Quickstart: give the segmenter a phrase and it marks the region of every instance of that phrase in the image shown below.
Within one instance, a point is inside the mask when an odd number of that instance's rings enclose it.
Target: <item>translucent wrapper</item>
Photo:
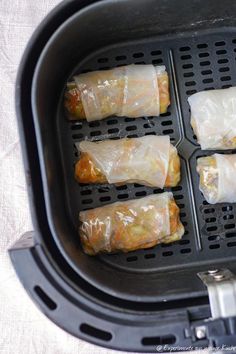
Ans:
[[[169,102],[169,89],[168,76],[164,66],[142,65],[129,65],[108,70],[89,72],[74,77],[74,82],[68,83],[67,90],[65,96],[65,105],[67,109],[71,114],[72,118],[85,119],[88,121],[100,120],[112,115],[132,117],[149,116],[157,116],[161,113],[166,112]]]
[[[208,202],[212,204],[225,202],[234,203],[236,202],[236,154],[232,155],[228,155],[214,154],[214,155],[206,157],[199,158],[197,161],[197,170],[200,175],[200,188],[205,198]]]
[[[97,142],[84,141],[76,145],[80,153],[80,158],[75,167],[75,177],[81,183],[113,183],[117,184],[124,183],[137,183],[162,188],[165,186],[174,186],[179,182],[180,176],[180,163],[176,148],[170,144],[170,140],[169,136],[154,136],[146,136],[139,138],[112,140]]]
[[[161,243],[168,243],[180,240],[184,232],[184,228],[179,219],[179,209],[174,201],[172,193],[162,193],[148,196],[144,198],[122,202],[118,202],[113,204],[98,208],[81,212],[79,217],[81,222],[80,231],[80,236],[82,245],[85,252],[90,255],[94,255],[98,253],[110,253],[122,251],[127,252],[139,249],[148,248]]]
[[[236,148],[236,87],[232,87],[227,89],[203,91],[192,95],[188,99],[191,109],[191,124],[200,144],[202,149],[229,149]]]

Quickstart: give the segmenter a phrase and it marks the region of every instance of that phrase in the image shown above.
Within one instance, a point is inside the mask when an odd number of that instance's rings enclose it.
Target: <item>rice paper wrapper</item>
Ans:
[[[95,253],[102,251],[111,252],[115,249],[119,249],[128,250],[134,243],[136,247],[141,247],[147,243],[152,242],[156,240],[161,241],[170,234],[170,225],[169,202],[173,197],[172,193],[165,192],[167,193],[155,194],[139,199],[122,202],[118,202],[102,207],[90,210],[80,212],[81,230],[82,242],[84,238],[88,238],[91,245]],[[118,244],[113,244],[113,235],[117,228],[126,230],[130,240],[125,239]],[[102,237],[95,236],[98,232]]]
[[[170,150],[170,140],[169,136],[146,136],[139,138],[112,140],[97,142],[84,141],[76,145],[79,151],[88,153],[94,162],[106,177],[107,181],[110,183],[135,182],[140,184],[144,183],[148,185],[163,188],[166,180],[168,169]]]
[[[138,117],[139,116],[158,116],[160,112],[159,101],[159,91],[157,79],[157,74],[154,65],[131,65],[126,67],[125,68],[125,74],[124,78],[125,82],[124,89],[124,94],[123,103],[120,112],[116,112],[118,116]]]
[[[203,91],[192,95],[188,99],[191,109],[191,123],[202,149],[228,149],[229,147],[228,143],[232,138],[236,137],[236,87],[232,87],[227,89]]]
[[[160,113],[160,104],[158,82],[157,78],[165,72],[165,66],[141,65],[135,65],[133,64],[108,70],[96,71],[78,75],[74,77],[75,82],[81,94],[81,97],[87,121],[99,120],[111,115],[132,117],[149,116],[158,116]]]
[[[74,77],[75,82],[81,94],[82,103],[83,105],[87,121],[99,120],[109,115],[116,115],[122,105],[123,101],[124,87],[124,74],[125,70],[124,67],[120,67],[111,70],[97,71],[81,74]]]
[[[236,201],[236,154],[232,155],[227,155],[215,154],[216,162],[217,162],[218,174],[218,189],[217,202],[219,203],[224,202],[235,203]]]

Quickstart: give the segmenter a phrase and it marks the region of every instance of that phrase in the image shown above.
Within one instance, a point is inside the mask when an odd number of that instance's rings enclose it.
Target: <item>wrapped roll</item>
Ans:
[[[80,235],[82,246],[85,252],[90,255],[101,253],[127,252],[152,247],[161,243],[168,243],[180,240],[185,231],[179,217],[179,209],[174,200],[172,193],[163,193],[148,196],[143,198],[124,202],[119,202],[94,209],[80,212],[80,219],[81,223],[80,230]]]
[[[100,120],[112,115],[132,117],[149,116],[157,116],[162,113],[165,113],[170,103],[168,75],[165,70],[165,66],[141,65],[129,65],[108,70],[90,72],[75,76],[73,82],[68,83],[65,95],[65,106],[70,114],[69,119],[85,119],[88,121]]]
[[[191,109],[191,124],[196,135],[199,143],[202,149],[236,149],[236,87],[232,87],[227,89],[203,91],[192,95],[188,99]]]
[[[225,202],[234,203],[236,202],[236,154],[228,155],[215,154],[207,157],[202,157],[197,160],[197,171],[200,176],[200,189],[208,203],[212,204]]]
[[[109,140],[97,142],[84,141],[76,145],[80,153],[80,157],[75,167],[75,177],[78,182],[83,183],[113,183],[117,184],[126,183],[138,183],[159,188],[176,186],[180,179],[180,160],[175,147],[170,142],[169,136],[146,136],[139,138],[128,138],[116,140]]]

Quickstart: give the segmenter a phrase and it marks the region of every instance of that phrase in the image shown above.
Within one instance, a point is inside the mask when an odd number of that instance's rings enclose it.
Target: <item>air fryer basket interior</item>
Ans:
[[[185,271],[191,269],[207,269],[230,262],[231,269],[235,267],[236,256],[235,252],[236,240],[235,205],[223,204],[212,206],[205,201],[198,188],[199,181],[196,172],[197,157],[213,153],[200,150],[190,125],[190,116],[187,97],[193,93],[204,89],[221,88],[236,85],[235,68],[236,32],[234,14],[236,10],[236,3],[232,1],[217,3],[213,0],[197,1],[181,1],[181,8],[178,1],[127,0],[125,1],[102,1],[75,14],[58,29],[49,41],[42,53],[35,72],[32,93],[32,102],[48,218],[52,234],[62,254],[78,273],[90,283],[114,296],[139,301],[160,301],[188,297],[205,294],[205,288],[198,278],[187,277]],[[182,178],[179,186],[171,189],[181,210],[181,218],[186,230],[183,239],[175,244],[158,246],[151,249],[123,254],[89,257],[82,252],[77,231],[79,211],[117,201],[140,197],[162,191],[134,184],[117,187],[113,185],[78,185],[74,179],[74,164],[78,156],[73,143],[86,139],[99,140],[112,138],[144,136],[149,134],[168,134],[180,153]],[[149,63],[166,65],[170,77],[171,105],[167,113],[159,117],[143,117],[136,119],[111,117],[102,121],[68,123],[63,106],[63,96],[66,82],[73,74],[93,70],[109,68],[130,63]]]

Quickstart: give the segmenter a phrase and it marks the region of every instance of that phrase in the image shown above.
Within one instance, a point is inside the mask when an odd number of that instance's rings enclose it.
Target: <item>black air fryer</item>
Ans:
[[[95,344],[125,351],[148,352],[190,349],[211,346],[236,346],[236,279],[236,206],[232,204],[208,205],[199,190],[199,178],[196,172],[196,159],[208,153],[201,151],[191,128],[188,96],[198,91],[236,86],[236,2],[232,0],[219,1],[211,0],[68,0],[63,2],[50,13],[35,32],[26,50],[21,63],[16,84],[16,106],[24,157],[26,177],[35,232],[24,235],[9,252],[17,273],[24,287],[43,312],[54,322],[73,335]],[[77,159],[75,143],[88,138],[100,140],[119,137],[137,137],[149,134],[170,135],[171,141],[178,149],[181,159],[181,185],[167,190],[172,191],[180,209],[180,215],[186,231],[181,241],[127,254],[103,255],[91,257],[83,253],[78,234],[78,217],[79,211],[104,205],[117,201],[139,198],[157,192],[154,188],[133,184],[120,187],[113,185],[77,185],[72,172]],[[165,64],[170,77],[171,104],[167,113],[158,118],[110,118],[93,122],[68,122],[62,105],[66,83],[73,74],[85,71],[110,68],[131,63]]]

